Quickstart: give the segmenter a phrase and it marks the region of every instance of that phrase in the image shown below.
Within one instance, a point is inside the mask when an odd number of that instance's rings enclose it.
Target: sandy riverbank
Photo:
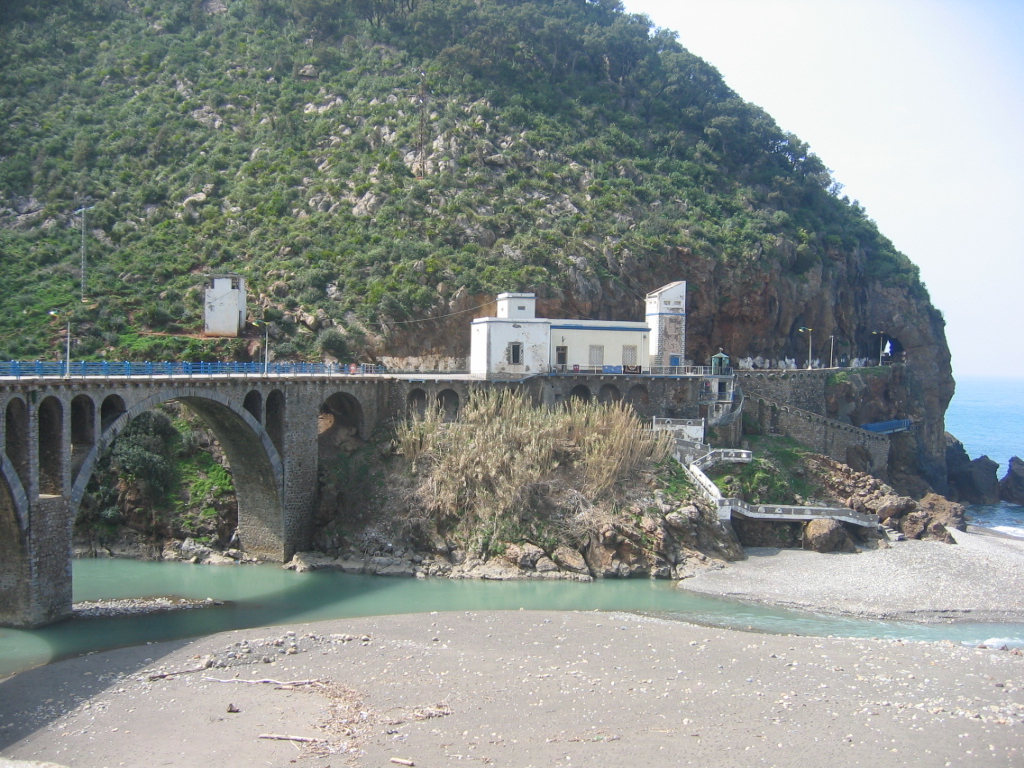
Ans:
[[[698,766],[876,766],[1019,765],[1024,757],[1024,656],[952,645],[774,636],[705,628],[620,613],[469,612],[342,620],[290,628],[263,628],[96,654],[35,669],[0,683],[0,755],[72,766],[207,765],[295,766],[310,768],[395,765],[390,758],[412,761],[417,766],[693,765]],[[304,742],[259,738],[264,735],[301,737]]]
[[[706,594],[847,615],[923,621],[966,619],[981,621],[1024,621],[1024,539],[975,532],[966,533],[953,530],[957,545],[912,540],[895,543],[891,548],[847,554],[821,554],[800,550],[747,549],[748,559],[720,570],[704,571],[680,583],[680,588]]]
[[[102,653],[52,664],[0,682],[0,756],[78,767],[151,765],[388,766],[393,757],[422,766],[692,765],[697,766],[1016,766],[1024,762],[1024,658],[1017,652],[964,648],[959,645],[761,635],[623,614],[519,611],[405,615],[254,629]],[[906,541],[888,550],[848,555],[753,550],[750,560],[683,582],[688,589],[836,612],[916,618],[1024,616],[1024,541],[958,533],[958,546]]]

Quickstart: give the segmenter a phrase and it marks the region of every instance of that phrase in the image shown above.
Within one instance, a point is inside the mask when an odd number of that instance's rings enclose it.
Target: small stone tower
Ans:
[[[647,295],[645,319],[648,326],[651,330],[650,345],[651,366],[685,366],[686,344],[686,281],[677,281],[668,284]]]

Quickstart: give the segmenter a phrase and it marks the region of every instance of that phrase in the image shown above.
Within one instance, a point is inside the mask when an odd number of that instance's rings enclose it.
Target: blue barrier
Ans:
[[[0,377],[25,378],[82,378],[89,377],[112,378],[194,377],[221,376],[264,376],[313,375],[339,376],[381,374],[387,372],[384,366],[368,364],[338,364],[295,362],[282,362],[278,363],[182,361],[147,362],[73,361],[69,365],[64,361],[57,362],[35,361],[0,362]]]

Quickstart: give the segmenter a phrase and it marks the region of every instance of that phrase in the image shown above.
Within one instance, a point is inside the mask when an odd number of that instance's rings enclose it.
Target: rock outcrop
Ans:
[[[1024,461],[1015,455],[1009,461],[1006,474],[999,484],[999,495],[1002,500],[1015,504],[1024,505]]]
[[[946,432],[946,458],[949,486],[948,497],[954,500],[971,504],[996,504],[1000,497],[1000,486],[997,476],[998,464],[985,455],[972,461],[961,442],[950,434]]]

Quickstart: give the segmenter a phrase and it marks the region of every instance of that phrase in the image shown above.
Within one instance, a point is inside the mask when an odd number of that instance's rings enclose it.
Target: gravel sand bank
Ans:
[[[14,759],[50,761],[69,766],[298,766],[302,768],[405,765],[579,766],[1019,766],[1024,760],[1024,655],[952,645],[774,636],[714,629],[630,615],[602,613],[474,612],[394,616],[231,632],[196,640],[125,649],[73,659],[32,670],[0,683],[0,753]]]
[[[894,543],[891,548],[847,554],[821,554],[808,551],[747,548],[748,559],[719,570],[703,572],[680,583],[681,588],[707,594],[850,615],[923,621],[959,618],[1024,621],[1024,539],[953,531],[957,545],[912,540]]]

